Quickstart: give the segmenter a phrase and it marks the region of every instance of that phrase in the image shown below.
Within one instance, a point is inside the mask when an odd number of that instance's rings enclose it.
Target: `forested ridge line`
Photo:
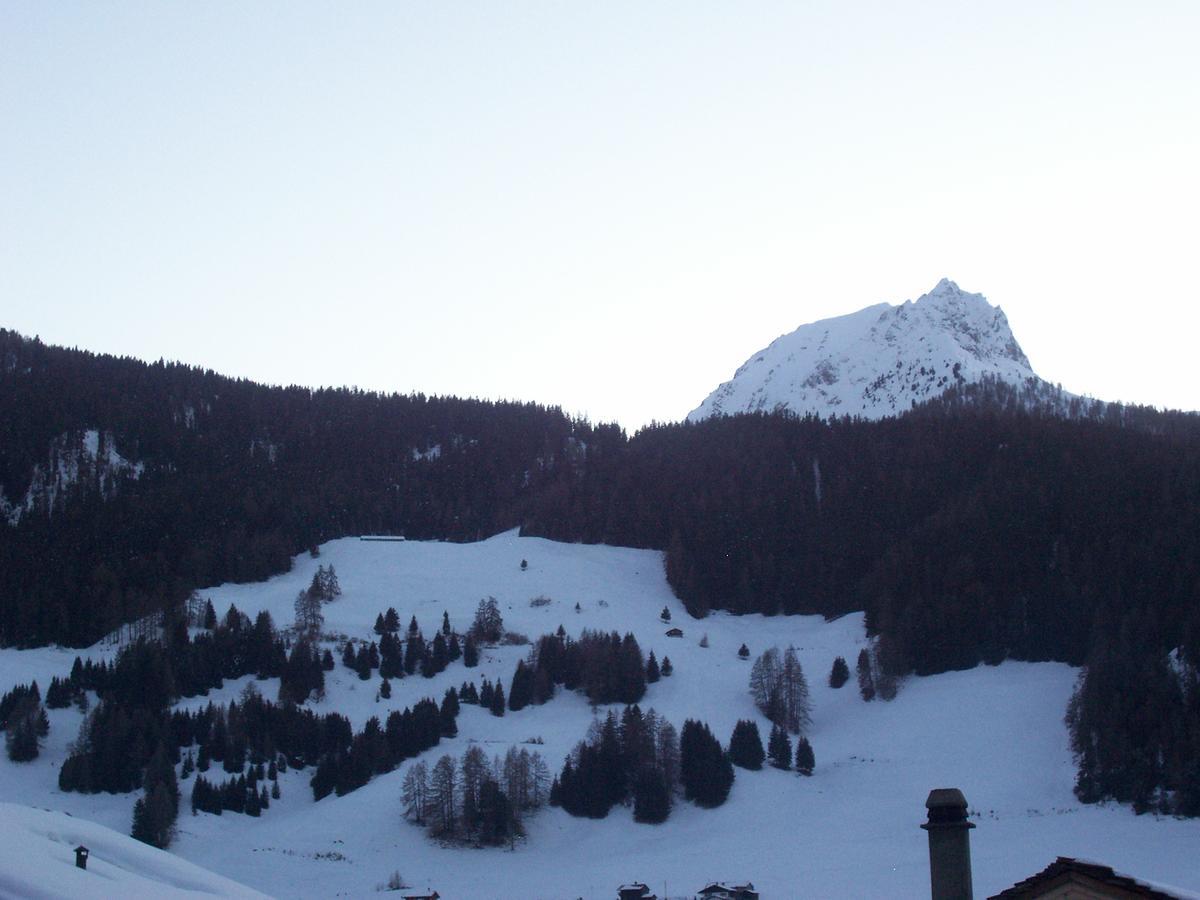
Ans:
[[[862,609],[890,674],[926,674],[1011,659],[1057,660],[1088,668],[1070,719],[1084,773],[1081,797],[1111,796],[1158,808],[1199,809],[1200,728],[1200,423],[1193,415],[1041,397],[1033,404],[1005,384],[964,385],[898,418],[870,422],[753,414],[647,427],[630,438],[616,425],[595,425],[534,404],[260,385],[177,364],[149,363],[53,347],[0,331],[0,486],[12,524],[0,524],[0,644],[88,644],[120,623],[179,602],[197,585],[260,579],[287,569],[292,555],[327,539],[369,531],[400,532],[414,538],[475,540],[520,524],[524,534],[665,550],[667,580],[695,616],[720,608],[739,613],[836,615]],[[101,449],[92,459],[80,453],[86,431]],[[129,465],[104,470],[110,450]],[[73,476],[51,485],[51,471]]]

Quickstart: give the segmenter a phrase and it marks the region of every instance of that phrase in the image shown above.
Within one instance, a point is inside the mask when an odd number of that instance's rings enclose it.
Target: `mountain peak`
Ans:
[[[694,422],[712,415],[787,409],[799,415],[814,414],[824,417],[847,415],[873,419],[899,414],[957,384],[993,377],[1018,385],[1037,377],[1012,333],[1004,313],[981,294],[964,291],[950,278],[942,278],[927,294],[894,306],[884,302],[847,315],[804,325],[754,355],[687,417]]]

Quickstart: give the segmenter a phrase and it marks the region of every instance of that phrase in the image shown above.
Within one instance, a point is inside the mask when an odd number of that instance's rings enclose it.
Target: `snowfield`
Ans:
[[[1082,807],[1071,794],[1074,772],[1062,718],[1077,672],[1065,665],[1017,663],[907,680],[893,703],[861,701],[853,679],[839,691],[826,686],[831,663],[840,654],[852,667],[865,639],[862,618],[728,616],[692,620],[666,585],[660,552],[555,543],[510,532],[476,544],[339,540],[322,546],[320,558],[298,557],[292,572],[256,585],[227,585],[203,591],[222,616],[231,602],[251,616],[266,608],[280,627],[291,625],[294,599],[321,564],[335,566],[344,595],[325,607],[325,633],[374,640],[375,615],[394,605],[405,628],[414,613],[427,638],[440,626],[445,609],[456,632],[468,628],[480,598],[497,597],[507,629],[534,638],[558,628],[633,631],[644,652],[670,657],[676,674],[649,687],[641,707],[653,707],[679,727],[687,717],[705,719],[725,744],[738,718],[756,718],[765,741],[770,725],[756,712],[747,689],[751,660],[769,646],[796,646],[812,691],[815,775],[739,769],[728,804],[708,812],[678,800],[665,825],[639,825],[620,807],[603,821],[580,820],[548,807],[527,820],[528,837],[513,850],[441,847],[402,818],[400,796],[405,766],[344,797],[313,802],[306,771],[280,774],[281,797],[260,817],[190,815],[190,781],[185,781],[177,837],[169,855],[126,841],[135,796],[59,793],[56,775],[82,720],[76,709],[49,711],[52,728],[39,760],[19,765],[0,758],[1,895],[94,896],[154,894],[145,884],[98,880],[117,869],[180,889],[232,895],[240,884],[277,897],[371,896],[397,871],[414,890],[434,889],[444,898],[613,898],[619,884],[642,880],[661,896],[690,896],[710,880],[751,880],[765,898],[929,896],[924,800],[932,787],[961,787],[971,806],[975,895],[988,896],[1040,870],[1060,855],[1091,858],[1137,877],[1200,892],[1200,822],[1136,816],[1126,807]],[[458,720],[459,735],[423,755],[430,764],[445,752],[458,756],[475,740],[492,755],[533,740],[555,774],[596,713],[582,696],[560,692],[547,704],[498,717],[466,704]],[[366,720],[485,676],[508,685],[523,646],[484,649],[478,670],[456,662],[435,678],[394,680],[391,700],[377,700],[378,677],[365,683],[342,665],[334,643],[338,664],[316,709],[341,711],[360,729]],[[44,692],[52,674],[66,675],[76,652],[53,649],[0,652],[0,690],[36,677]],[[76,873],[67,833],[27,806],[59,810],[93,852],[89,873]],[[254,679],[247,676],[206,697],[183,701],[189,707],[235,698]],[[256,682],[264,696],[275,699],[277,682]],[[204,881],[187,862],[225,877]],[[673,613],[669,626],[658,619],[664,605]],[[177,858],[181,869],[168,871],[160,861]],[[682,639],[664,636],[671,625],[683,629]],[[751,651],[750,661],[736,656],[743,641]],[[114,650],[97,646],[90,655],[110,657]],[[549,605],[529,606],[541,594],[553,599]],[[84,890],[78,877],[98,879]]]
[[[89,897],[154,898],[195,898],[204,897],[261,898],[265,895],[101,825],[57,812],[0,803],[0,821],[5,825],[0,843],[0,897],[26,898]],[[86,872],[76,867],[75,847],[83,845],[90,851]]]
[[[753,355],[686,417],[691,421],[743,412],[770,412],[786,409],[797,415],[855,416],[870,420],[902,414],[915,404],[939,395],[959,381],[976,382],[991,377],[1020,388],[1028,382],[1041,383],[1013,335],[1004,313],[979,294],[962,291],[953,281],[943,278],[929,293],[898,305],[877,304],[852,313],[807,324],[779,338]]]

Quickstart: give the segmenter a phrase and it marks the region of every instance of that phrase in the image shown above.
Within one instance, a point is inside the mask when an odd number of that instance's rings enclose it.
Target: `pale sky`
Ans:
[[[753,352],[805,322],[917,297],[945,276],[1001,305],[1037,373],[1069,390],[1107,399],[1199,410],[1200,2],[819,3],[637,2],[80,3],[6,0],[0,7],[0,325],[55,343],[148,359],[174,359],[261,381],[532,400],[628,427],[681,419]]]

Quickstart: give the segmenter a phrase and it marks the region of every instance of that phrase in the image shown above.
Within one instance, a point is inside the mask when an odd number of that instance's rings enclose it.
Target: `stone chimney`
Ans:
[[[961,790],[954,788],[932,789],[927,799],[928,821],[920,826],[928,832],[932,900],[972,900],[973,894],[969,836],[969,830],[976,826],[967,821],[967,802]]]

